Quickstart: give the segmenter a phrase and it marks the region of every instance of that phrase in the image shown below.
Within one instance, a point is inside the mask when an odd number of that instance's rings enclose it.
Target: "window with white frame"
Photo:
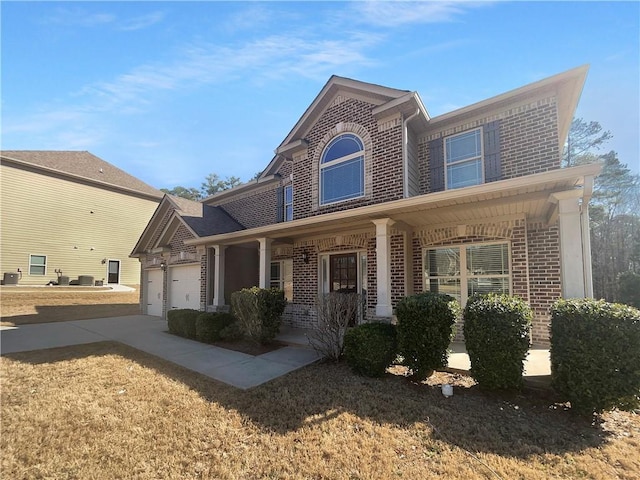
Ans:
[[[284,196],[283,200],[284,210],[284,221],[289,221],[293,220],[293,185],[286,185],[283,190],[283,194]]]
[[[335,137],[326,147],[321,157],[320,164],[320,204],[324,205],[364,196],[364,146],[362,141],[356,134],[347,133]]]
[[[483,160],[482,129],[478,128],[473,130],[450,136],[445,139],[445,165],[446,185],[447,189],[452,189],[476,185],[483,183]]]
[[[29,255],[29,275],[43,276],[46,275],[46,271],[47,257],[46,255]]]
[[[424,264],[425,291],[449,294],[460,301],[463,306],[472,294],[501,293],[510,294],[511,286],[509,251],[508,243],[493,243],[431,248],[424,250]]]
[[[284,259],[286,260],[275,261],[271,262],[270,288],[276,288],[284,291],[285,297],[289,302],[293,301],[293,259]]]

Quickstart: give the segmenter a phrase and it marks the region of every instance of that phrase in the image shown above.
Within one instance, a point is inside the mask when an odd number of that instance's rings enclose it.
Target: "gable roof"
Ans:
[[[135,246],[130,256],[137,256],[152,248],[161,247],[164,240],[171,237],[179,224],[183,224],[197,237],[216,235],[235,232],[246,228],[234,219],[221,207],[208,205],[195,201],[172,195],[165,194]],[[172,213],[165,226],[162,221],[170,211]],[[153,245],[152,240],[157,237]],[[158,236],[155,232],[160,232]]]
[[[3,163],[12,164],[16,166],[29,168],[44,174],[63,177],[68,180],[86,182],[105,188],[119,190],[127,193],[141,195],[159,201],[164,193],[87,151],[40,151],[18,150],[4,150],[0,152]]]
[[[417,93],[383,86],[343,77],[332,75],[328,81],[289,133],[276,150],[276,154],[262,174],[260,178],[275,174],[284,159],[283,153],[287,150],[297,147],[310,129],[338,95],[345,95],[351,98],[358,98],[373,104],[382,112],[395,108],[400,110],[403,105],[409,114],[413,114],[418,109],[422,111],[424,116],[428,119],[428,115]],[[385,105],[389,106],[388,110]]]

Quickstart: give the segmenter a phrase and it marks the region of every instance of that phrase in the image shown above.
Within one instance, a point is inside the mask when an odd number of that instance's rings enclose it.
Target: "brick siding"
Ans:
[[[419,138],[418,148],[419,156],[420,188],[421,193],[429,193],[430,163],[431,162],[428,145],[429,140],[444,137],[481,126],[491,121],[500,120],[500,144],[502,179],[508,179],[547,171],[560,168],[561,158],[557,127],[557,107],[555,97],[548,97],[533,102],[520,105],[462,124],[452,123],[441,126],[435,130],[430,130]]]

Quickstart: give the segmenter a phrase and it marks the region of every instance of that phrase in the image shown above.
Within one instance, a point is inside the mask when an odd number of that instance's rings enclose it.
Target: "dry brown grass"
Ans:
[[[485,479],[608,478],[637,479],[640,474],[640,422],[636,414],[616,412],[604,415],[596,426],[575,416],[544,398],[534,402],[522,396],[495,397],[480,393],[469,378],[437,374],[424,384],[413,384],[401,376],[389,375],[382,379],[368,379],[355,376],[343,365],[319,364],[295,372],[245,393],[117,343],[101,343],[10,355],[0,359],[2,386],[2,425],[1,430],[2,478],[187,478],[255,479],[260,478],[341,479],[442,478]],[[439,382],[456,381],[455,396],[446,400],[440,393]]]
[[[10,326],[37,323],[55,322],[140,314],[138,289],[132,292],[112,292],[106,289],[75,287],[0,287],[0,316],[2,320],[1,324]]]

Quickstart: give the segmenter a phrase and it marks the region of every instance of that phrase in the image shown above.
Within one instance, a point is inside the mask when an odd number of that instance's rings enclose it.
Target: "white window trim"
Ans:
[[[293,298],[286,297],[286,292],[285,285],[287,281],[285,274],[285,262],[290,262],[291,266],[291,278],[290,280],[292,284],[291,293],[291,297],[293,297],[293,259],[286,259],[280,260],[271,261],[271,265],[278,264],[280,269],[280,274],[279,278],[275,279],[270,276],[270,281],[269,283],[270,287],[273,287],[275,283],[279,283],[277,288],[285,292],[285,296],[289,302],[293,301]]]
[[[326,206],[362,198],[366,196],[366,171],[365,142],[360,136],[352,132],[342,132],[328,142],[320,156],[320,162],[318,174],[319,192],[319,206]],[[362,163],[362,190],[360,195],[343,199],[336,200],[328,202],[323,202],[323,192],[324,188],[323,175],[323,170],[361,157]],[[336,159],[326,163],[321,163],[328,147],[330,146],[334,139],[344,135],[352,135],[358,138],[363,147],[361,151]]]
[[[448,171],[450,166],[454,166],[460,164],[470,162],[479,158],[481,166],[481,177],[480,181],[477,185],[485,184],[484,148],[484,136],[482,127],[478,127],[478,128],[466,130],[458,133],[446,136],[443,143],[444,165],[444,177],[445,190],[451,190],[461,188],[467,188],[465,187],[449,187],[448,177],[449,177]],[[470,134],[470,132],[479,131],[480,135],[480,156],[469,158],[451,163],[447,163],[447,141],[458,136]],[[476,185],[468,185],[472,187]]]
[[[37,277],[45,276],[47,275],[48,263],[48,256],[44,254],[29,254],[28,267],[28,275],[31,276],[39,276]],[[44,257],[44,273],[42,274],[32,274],[31,272],[32,262],[31,260],[33,256]],[[41,265],[33,265],[36,266],[43,266]]]
[[[460,303],[463,308],[468,300],[468,278],[480,278],[484,277],[489,278],[505,277],[505,275],[486,275],[482,276],[476,275],[467,275],[467,269],[466,248],[469,247],[493,245],[507,245],[508,255],[508,274],[507,274],[509,294],[512,294],[512,285],[513,281],[512,268],[512,259],[511,242],[505,241],[494,241],[490,242],[478,242],[461,244],[429,246],[423,247],[422,252],[423,292],[430,291],[429,281],[431,278],[452,279],[460,279]],[[460,253],[460,276],[429,277],[426,271],[425,257],[428,250],[443,249],[453,249],[457,248]]]

